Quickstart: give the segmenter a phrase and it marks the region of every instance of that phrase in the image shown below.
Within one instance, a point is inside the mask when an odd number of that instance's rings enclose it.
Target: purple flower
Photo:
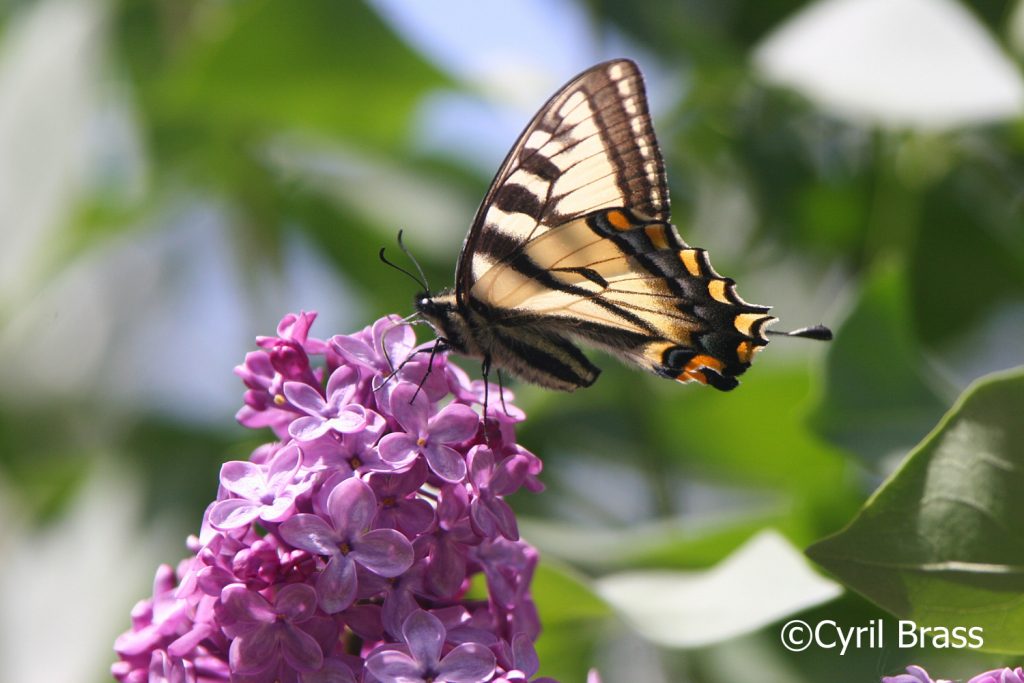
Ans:
[[[332,337],[329,344],[309,336],[315,313],[285,316],[275,336],[258,338],[259,347],[237,370],[247,388],[239,420],[250,428],[272,427],[279,440],[255,447],[248,461],[228,462],[222,466],[218,499],[208,506],[198,533],[186,541],[191,555],[176,567],[159,569],[151,597],[132,610],[131,628],[114,643],[119,659],[111,671],[121,683],[341,683],[403,681],[529,683],[539,667],[533,645],[540,626],[529,590],[537,553],[518,538],[515,516],[503,500],[521,487],[539,492],[541,461],[515,442],[515,425],[523,416],[505,391],[506,411],[493,384],[487,387],[490,417],[482,429],[478,412],[486,391],[429,344],[418,347],[412,329],[396,317],[384,318],[354,335]],[[468,590],[482,573],[487,580],[487,600]]]
[[[330,659],[326,659],[321,669],[315,672],[302,674],[302,683],[357,683],[350,667],[339,659],[334,658]]]
[[[461,588],[465,580],[469,548],[480,540],[473,531],[468,516],[468,493],[464,486],[449,486],[442,489],[437,502],[437,524],[435,529],[418,537],[415,541],[415,548],[427,556],[427,567],[425,582],[429,590],[438,597],[447,598],[455,595]]]
[[[397,529],[409,537],[414,537],[427,530],[434,520],[434,509],[427,501],[414,495],[426,481],[426,466],[418,459],[409,471],[402,473],[375,473],[369,479],[369,485],[374,491],[381,506],[377,519],[378,526]]]
[[[1024,683],[1024,668],[1020,667],[1013,669],[1007,667],[986,672],[977,675],[971,678],[967,683]]]
[[[454,366],[450,366],[452,378],[448,381],[457,399],[471,405],[476,404],[482,406],[487,405],[488,416],[504,423],[515,423],[522,422],[525,418],[525,413],[513,403],[514,395],[512,391],[502,387],[497,382],[478,380],[469,380],[464,371]]]
[[[392,393],[390,403],[392,414],[405,431],[388,435],[382,438],[378,448],[382,458],[398,467],[407,467],[420,455],[424,456],[432,471],[447,482],[460,482],[466,477],[466,465],[464,457],[451,446],[465,441],[476,434],[479,422],[477,414],[468,406],[452,403],[433,416],[428,398],[414,385],[402,382]]]
[[[291,436],[301,441],[311,441],[320,437],[332,430],[341,433],[352,433],[363,429],[367,422],[364,408],[359,405],[348,405],[356,390],[357,373],[351,367],[339,367],[331,375],[328,381],[325,400],[318,391],[308,384],[300,382],[286,382],[283,387],[284,395],[293,406],[308,414],[293,421],[287,430]]]
[[[425,564],[424,560],[419,560],[408,570],[398,577],[386,578],[368,573],[360,578],[360,594],[384,596],[380,614],[381,624],[391,635],[400,636],[402,624],[408,616],[419,608],[417,596],[428,596],[424,586]]]
[[[385,471],[394,471],[394,466],[382,460],[375,446],[387,428],[387,420],[376,411],[365,409],[366,427],[354,433],[343,434],[329,433],[314,441],[304,443],[304,451],[308,455],[304,461],[311,469],[341,472],[346,474]]]
[[[229,658],[232,671],[242,674],[257,674],[283,663],[298,672],[319,670],[323,663],[323,653],[320,645],[314,637],[300,627],[315,618],[316,594],[312,588],[304,584],[290,584],[280,589],[273,604],[261,595],[240,584],[232,584],[224,588],[221,598],[225,633],[234,639],[231,644]]]
[[[331,346],[342,358],[360,368],[367,376],[388,374],[404,363],[416,345],[415,335],[411,327],[396,316],[390,316],[381,319],[358,335],[337,335],[330,340]]]
[[[951,683],[948,681],[933,681],[924,669],[915,665],[911,665],[906,668],[906,673],[890,677],[882,677],[882,683]]]
[[[271,427],[278,436],[286,435],[288,426],[295,416],[294,412],[289,408],[283,407],[287,404],[282,392],[285,378],[275,370],[269,354],[263,351],[247,353],[243,365],[236,366],[234,373],[240,377],[248,388],[244,395],[244,405],[236,414],[236,420],[244,426],[254,429]]]
[[[328,613],[340,612],[352,604],[356,596],[357,585],[356,564],[360,565],[381,576],[397,576],[409,568],[413,560],[412,546],[402,534],[392,529],[370,530],[370,525],[377,513],[377,503],[371,488],[359,478],[350,478],[339,483],[330,493],[326,506],[327,520],[313,514],[299,514],[285,521],[280,528],[281,537],[291,545],[317,555],[327,556],[329,560],[316,582],[320,606]]]
[[[135,667],[148,667],[150,660],[150,654],[156,648],[167,645],[171,639],[187,628],[189,624],[187,614],[188,606],[175,599],[174,593],[175,581],[175,571],[168,565],[161,565],[156,572],[153,587],[153,597],[139,602],[132,611],[132,630],[118,637],[114,645],[115,651]]]
[[[148,683],[192,683],[196,681],[194,665],[190,662],[169,656],[165,651],[154,651],[152,656],[149,668]]]
[[[527,634],[519,633],[513,639],[510,647],[502,641],[499,660],[507,672],[501,679],[495,679],[495,683],[526,683],[539,669],[540,663],[531,639]]]
[[[525,456],[518,454],[509,456],[496,465],[492,451],[487,446],[477,445],[468,453],[470,483],[476,495],[471,501],[471,519],[474,529],[481,535],[488,538],[493,538],[499,534],[511,540],[518,540],[519,536],[515,516],[503,497],[512,494],[520,488],[529,470],[529,462]]]
[[[218,501],[209,511],[210,524],[219,529],[237,529],[247,525],[258,518],[266,522],[279,522],[293,514],[295,497],[309,487],[309,483],[297,483],[295,479],[302,459],[302,454],[298,446],[292,445],[278,451],[266,466],[242,461],[229,461],[222,466],[220,478],[222,486],[237,497]]]
[[[495,657],[489,649],[477,643],[466,643],[459,645],[441,657],[446,638],[446,629],[438,618],[428,612],[420,610],[410,615],[403,624],[402,633],[405,648],[386,648],[377,651],[367,659],[366,666],[369,672],[381,681],[394,681],[404,683],[480,683],[490,678],[495,669]]]
[[[257,337],[257,344],[262,347],[271,348],[282,345],[291,345],[301,349],[307,353],[314,354],[324,354],[327,345],[322,340],[309,338],[308,333],[317,316],[316,312],[307,312],[303,311],[298,314],[288,314],[284,316],[277,326],[278,337]]]

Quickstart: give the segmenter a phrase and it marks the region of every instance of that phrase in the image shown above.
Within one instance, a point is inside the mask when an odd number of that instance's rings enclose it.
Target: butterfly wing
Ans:
[[[669,199],[663,164],[648,113],[642,78],[636,65],[630,60],[615,60],[592,67],[568,83],[540,109],[506,157],[476,215],[462,251],[456,273],[457,295],[468,294],[474,281],[487,270],[487,263],[473,265],[474,255],[491,263],[501,262],[522,249],[525,244],[550,229],[602,207],[630,207],[651,218],[669,220]]]
[[[556,371],[560,362],[581,368],[560,387],[589,384],[597,370],[586,376],[583,356],[573,357],[570,339],[587,341],[655,373],[683,381],[700,381],[724,390],[733,388],[758,348],[767,343],[763,328],[773,320],[766,308],[745,303],[736,295],[732,281],[715,273],[702,250],[688,248],[669,221],[669,201],[663,163],[650,120],[642,78],[634,62],[616,59],[590,68],[557,92],[532,120],[506,158],[478,212],[461,254],[456,276],[455,299],[477,322],[492,327],[492,347],[500,346],[513,370],[542,362]],[[532,343],[515,345],[529,337]]]

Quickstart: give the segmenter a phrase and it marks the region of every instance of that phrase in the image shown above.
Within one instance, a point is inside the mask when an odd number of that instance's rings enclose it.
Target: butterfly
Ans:
[[[619,59],[595,65],[568,82],[534,116],[506,157],[477,212],[458,259],[454,289],[437,294],[419,293],[415,309],[433,326],[443,347],[482,360],[485,379],[492,366],[549,389],[570,391],[593,384],[600,371],[577,347],[577,341],[609,352],[626,362],[675,381],[704,383],[722,391],[734,389],[756,353],[768,343],[767,327],[776,320],[765,306],[747,303],[736,293],[734,281],[715,272],[704,249],[688,247],[670,221],[669,196],[663,161],[651,122],[641,73],[634,61]],[[786,334],[825,339],[832,333],[818,326]]]

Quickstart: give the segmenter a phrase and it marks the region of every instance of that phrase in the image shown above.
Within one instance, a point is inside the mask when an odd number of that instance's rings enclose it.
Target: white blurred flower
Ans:
[[[0,236],[4,245],[0,252],[0,306],[10,306],[24,298],[26,286],[53,251],[61,224],[83,182],[88,150],[86,133],[96,105],[96,92],[99,81],[99,49],[104,14],[101,3],[78,0],[45,0],[15,13],[5,29],[0,47]]]
[[[0,568],[0,652],[4,681],[45,681],[49,683],[85,683],[98,680],[114,659],[113,638],[127,626],[127,609],[148,590],[147,579],[160,561],[166,561],[180,542],[166,522],[142,524],[141,484],[120,467],[105,463],[95,468],[61,517],[41,529],[36,522],[25,519],[15,507],[16,496],[0,478],[0,501],[9,503],[3,506],[5,528],[0,537],[0,551],[5,559]],[[61,656],[52,656],[58,642]]]
[[[825,110],[855,121],[890,128],[943,129],[1017,117],[1024,113],[1024,84],[1017,69],[986,30],[963,6],[954,0],[820,0],[787,21],[766,38],[754,53],[754,65],[769,81],[796,89]]]

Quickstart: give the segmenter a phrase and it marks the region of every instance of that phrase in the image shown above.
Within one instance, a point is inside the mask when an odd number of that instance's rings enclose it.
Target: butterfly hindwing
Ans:
[[[417,306],[455,350],[471,355],[543,386],[567,391],[593,383],[599,372],[572,343],[577,340],[606,350],[653,373],[681,381],[697,381],[724,390],[733,388],[759,348],[766,344],[765,327],[774,320],[765,307],[748,304],[736,295],[732,281],[716,274],[703,250],[688,247],[671,223],[663,163],[651,124],[641,74],[630,60],[616,60],[592,67],[557,92],[531,121],[504,161],[474,220],[460,256],[454,293],[420,299]]]

